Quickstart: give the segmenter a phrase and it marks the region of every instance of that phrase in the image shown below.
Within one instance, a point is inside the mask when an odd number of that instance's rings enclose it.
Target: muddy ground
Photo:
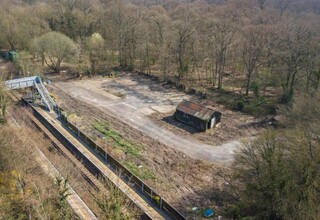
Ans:
[[[220,211],[227,205],[228,199],[221,193],[227,182],[217,174],[229,173],[229,166],[232,162],[233,152],[239,146],[232,144],[239,139],[256,135],[262,130],[253,125],[257,119],[240,113],[227,110],[222,105],[217,105],[212,101],[203,101],[179,92],[167,85],[161,85],[146,78],[132,74],[125,74],[117,78],[104,78],[76,81],[67,81],[65,77],[62,83],[60,77],[52,78],[53,83],[50,89],[57,99],[57,104],[70,114],[69,119],[78,125],[82,130],[93,138],[104,148],[124,163],[130,162],[140,167],[145,167],[156,177],[144,180],[171,203],[184,213],[190,215],[192,206],[203,207],[212,207]],[[222,112],[223,116],[220,127],[206,132],[200,132],[173,120],[171,116],[176,106],[182,99],[200,101]],[[93,128],[93,125],[98,121],[105,121],[124,138],[140,148],[141,153],[137,156],[125,154]],[[183,139],[189,141],[186,143],[197,143],[199,147],[204,146],[215,154],[219,154],[220,157],[204,158],[205,160],[194,159],[206,156],[202,154],[192,154],[192,149],[180,149],[169,145],[175,143],[165,134],[170,134],[179,141]],[[166,132],[159,137],[148,134],[148,130],[141,129],[129,119],[136,120],[140,118],[147,122],[148,127],[156,126],[154,130],[160,128]],[[131,118],[120,117],[124,114]],[[110,106],[117,106],[117,108],[110,108]],[[80,90],[81,97],[77,96]],[[168,142],[162,140],[168,138]],[[229,147],[231,149],[223,149]]]

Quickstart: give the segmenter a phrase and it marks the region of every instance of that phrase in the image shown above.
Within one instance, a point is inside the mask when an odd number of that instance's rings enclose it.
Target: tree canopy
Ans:
[[[236,207],[234,214],[239,217],[242,216],[258,216],[262,219],[317,219],[320,215],[320,173],[318,172],[320,164],[319,111],[317,110],[319,106],[319,93],[313,96],[303,95],[295,100],[292,110],[283,110],[287,118],[286,123],[287,128],[274,131],[268,131],[262,136],[245,144],[245,147],[237,154],[234,166],[234,181],[238,181],[239,185],[233,189],[236,194]]]
[[[32,49],[34,53],[41,57],[48,66],[49,67],[53,70],[57,72],[60,72],[61,66],[61,62],[67,58],[68,56],[73,55],[76,51],[76,46],[72,39],[61,33],[57,32],[49,32],[37,38],[33,39],[31,46]]]

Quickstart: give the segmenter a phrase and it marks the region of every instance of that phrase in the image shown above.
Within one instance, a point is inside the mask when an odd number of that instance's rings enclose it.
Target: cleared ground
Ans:
[[[171,117],[177,104],[183,99],[193,100],[194,98],[165,85],[161,85],[146,78],[135,75],[122,75],[116,78],[102,78],[77,81],[56,79],[52,78],[54,82],[50,89],[57,99],[58,104],[70,114],[69,119],[98,142],[103,147],[111,153],[129,168],[138,169],[138,173],[149,174],[142,177],[147,183],[185,214],[190,214],[192,206],[205,207],[210,206],[220,211],[229,200],[222,190],[228,185],[220,174],[229,171],[225,167],[232,162],[234,150],[238,148],[240,139],[257,134],[260,130],[251,125],[255,120],[255,118],[227,110],[220,106],[208,101],[205,102],[223,113],[223,117],[221,127],[205,132],[199,132],[189,127],[174,121]],[[96,130],[92,126],[98,121],[107,123],[126,140],[136,146],[138,151],[137,155],[126,154]]]
[[[220,106],[212,106],[223,113],[222,123],[220,127],[204,133],[193,129],[180,123],[176,123],[171,117],[177,104],[184,99],[191,100],[194,98],[172,89],[163,87],[154,83],[147,79],[144,80],[135,76],[125,76],[114,79],[100,79],[65,82],[60,82],[56,84],[59,88],[73,97],[86,102],[105,111],[112,112],[114,115],[125,123],[168,146],[178,150],[195,159],[223,162],[228,162],[232,161],[234,152],[240,145],[239,138],[249,136],[256,133],[257,129],[253,129],[248,125],[255,120],[251,117],[229,111]]]

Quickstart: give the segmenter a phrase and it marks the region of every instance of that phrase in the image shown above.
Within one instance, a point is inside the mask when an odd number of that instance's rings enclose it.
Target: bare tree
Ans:
[[[320,159],[319,118],[319,92],[311,96],[308,94],[301,94],[296,97],[290,110],[288,108],[281,110],[287,119],[284,125],[292,127],[286,130],[268,131],[256,139],[245,143],[245,147],[241,151],[236,154],[234,168],[235,173],[234,180],[239,181],[233,189],[239,194],[236,196],[242,212],[237,214],[243,216],[261,216],[262,219],[267,216],[272,219],[291,219],[295,218],[300,219],[317,219],[320,213],[319,206],[320,191],[319,185],[317,185],[320,175],[317,171]]]
[[[181,6],[172,12],[173,13],[173,17],[175,20],[172,24],[172,25],[171,29],[175,36],[175,50],[178,69],[178,78],[182,78],[187,71],[188,73],[188,64],[187,57],[186,57],[190,48],[190,43],[192,40],[192,38],[196,31],[196,27],[194,26],[192,22],[194,22],[195,16],[194,14],[189,7],[185,7]]]
[[[242,47],[242,59],[246,69],[246,80],[245,87],[246,91],[245,92],[246,96],[248,96],[253,73],[259,64],[260,57],[262,56],[264,44],[265,44],[264,40],[264,36],[265,34],[264,29],[267,27],[261,26],[247,26],[243,31],[243,39],[244,39]]]
[[[275,1],[275,3],[276,9],[277,7],[280,11],[280,15],[282,16],[285,11],[289,6],[292,2],[294,0],[279,0]]]
[[[287,74],[279,74],[282,84],[283,91],[284,91],[282,99],[283,102],[290,102],[292,99],[297,80],[299,79],[297,75],[302,74],[302,67],[305,61],[308,56],[309,50],[308,51],[309,42],[312,42],[312,28],[302,21],[304,20],[299,20],[295,19],[289,19],[279,24],[276,29],[270,42],[271,42],[272,49],[276,59],[277,59],[277,67],[279,72],[284,72]]]
[[[5,12],[3,12],[2,14],[1,12],[0,25],[0,31],[9,47],[10,50],[16,50],[19,42],[20,42],[21,33],[19,32],[21,31],[20,27],[21,26],[16,24],[16,18],[13,14],[9,14]]]
[[[215,69],[215,74],[213,82],[213,86],[215,86],[215,82],[217,77],[218,83],[217,88],[220,89],[222,88],[223,80],[223,74],[226,62],[226,60],[227,52],[231,44],[233,43],[237,27],[234,20],[233,19],[229,19],[225,17],[219,17],[213,19],[210,25],[211,32],[213,44],[215,52]]]
[[[159,62],[160,60],[161,67],[163,74],[163,78],[165,79],[169,63],[169,59],[170,49],[168,49],[168,47],[170,48],[170,40],[168,40],[168,35],[169,30],[170,18],[166,10],[160,6],[155,6],[151,8],[150,15],[150,22],[153,27],[151,30],[155,33],[154,38],[155,51],[156,51]]]
[[[111,26],[112,33],[113,39],[112,41],[114,45],[114,49],[119,55],[118,57],[120,66],[127,69],[133,69],[136,56],[137,28],[140,19],[139,16],[139,9],[135,6],[128,4],[123,0],[118,0],[109,8],[110,12],[109,18],[112,22],[109,27]]]

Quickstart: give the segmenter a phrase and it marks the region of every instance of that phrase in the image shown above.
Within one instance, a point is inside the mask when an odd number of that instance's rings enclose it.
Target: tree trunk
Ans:
[[[147,40],[146,41],[146,62],[148,69],[148,74],[151,74],[151,68],[150,61],[149,52],[149,48]]]
[[[250,61],[248,61],[247,66],[247,74],[246,87],[246,91],[245,95],[248,96],[251,82],[252,74],[255,68],[256,62],[254,60],[257,60],[257,58],[253,58],[255,59],[253,60],[250,59]]]
[[[245,95],[248,96],[249,92],[249,91],[251,80],[252,71],[248,71],[247,79],[246,84],[246,91]]]
[[[179,79],[181,79],[183,75],[183,60],[182,55],[183,57],[182,47],[182,43],[179,43],[178,54],[178,66],[179,70],[178,68]]]
[[[224,62],[223,53],[221,52],[218,57],[218,89],[222,89],[222,85],[223,75]]]
[[[55,68],[57,73],[59,74],[61,70],[61,61],[57,61],[56,68]]]

